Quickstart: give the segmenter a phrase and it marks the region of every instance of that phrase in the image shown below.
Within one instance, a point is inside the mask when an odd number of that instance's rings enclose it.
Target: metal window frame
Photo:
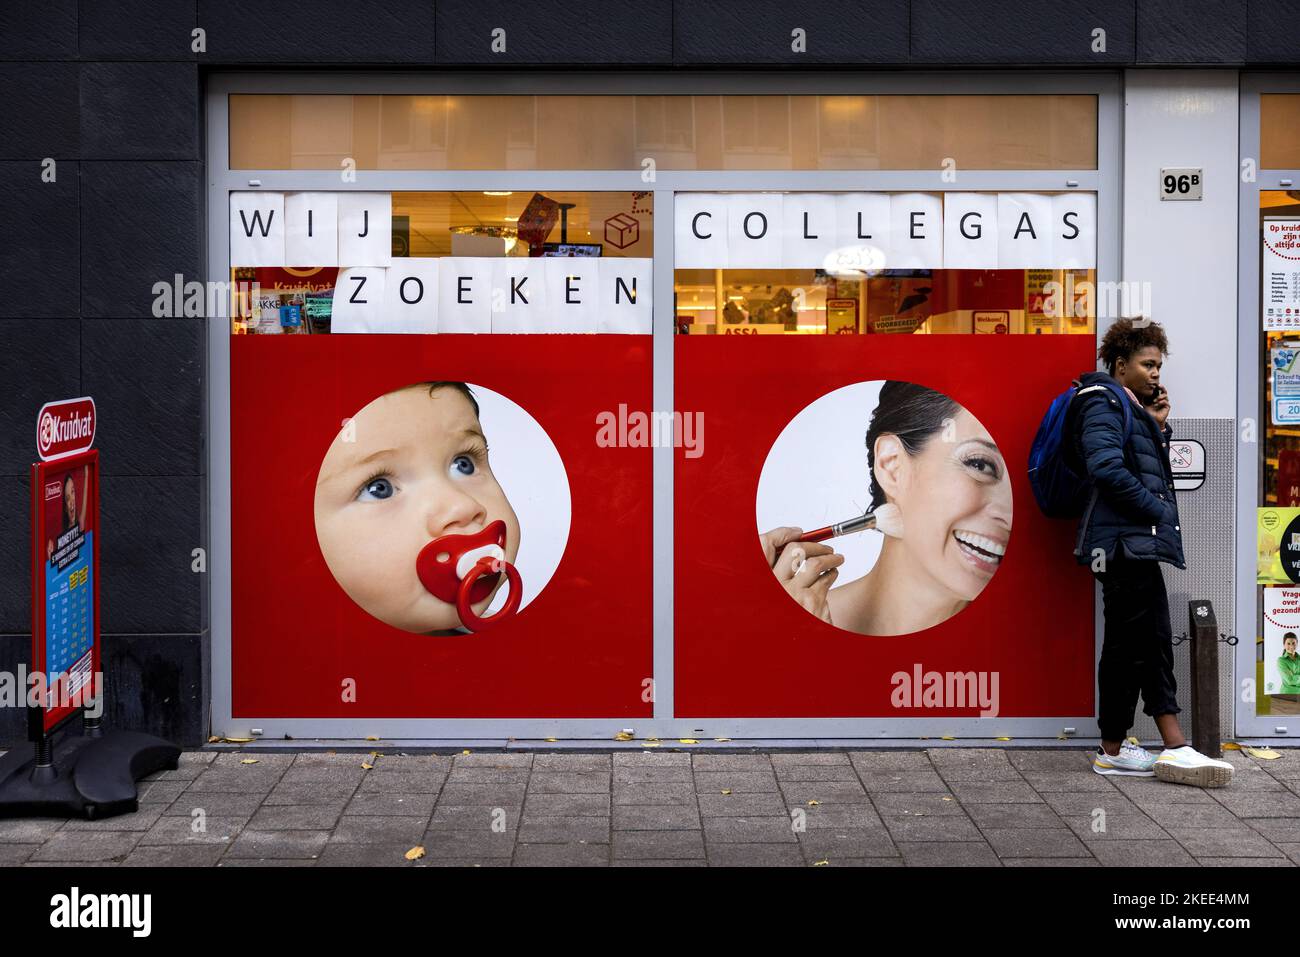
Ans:
[[[1241,570],[1236,583],[1234,632],[1239,638],[1234,659],[1235,668],[1234,719],[1238,738],[1283,738],[1300,736],[1300,716],[1257,716],[1256,706],[1263,689],[1254,688],[1256,673],[1256,641],[1262,633],[1262,593],[1254,575],[1256,564],[1256,510],[1263,498],[1261,459],[1264,451],[1264,416],[1269,414],[1263,403],[1259,350],[1263,333],[1260,309],[1261,281],[1260,191],[1300,188],[1300,169],[1264,169],[1260,167],[1261,125],[1261,93],[1287,93],[1300,95],[1300,74],[1246,74],[1241,77],[1239,121],[1239,161],[1255,160],[1256,168],[1254,182],[1239,181],[1239,221],[1237,378],[1238,468],[1236,515],[1236,567]],[[1254,442],[1241,440],[1247,419],[1256,421]],[[1247,688],[1254,689],[1249,701],[1245,700]],[[1283,179],[1291,179],[1292,187],[1282,186]]]
[[[267,190],[643,190],[642,170],[513,171],[358,171],[348,184],[333,170],[229,170],[228,96],[241,93],[398,94],[826,94],[1084,94],[1097,96],[1097,168],[1088,170],[963,170],[958,165],[957,182],[943,182],[944,170],[658,170],[652,189],[657,210],[672,211],[675,191],[766,190],[879,190],[910,191],[1003,190],[1096,192],[1098,208],[1097,281],[1118,281],[1121,267],[1122,77],[1117,73],[877,73],[844,71],[821,75],[758,73],[373,73],[285,74],[234,72],[209,75],[206,96],[207,190],[207,262],[209,279],[226,282],[229,267],[228,194],[256,182]],[[630,724],[639,736],[750,739],[813,743],[952,737],[1056,740],[1067,727],[1091,733],[1096,715],[1011,718],[761,718],[696,719],[675,714],[673,624],[673,448],[653,449],[653,661],[655,697],[652,719],[307,718],[233,717],[229,328],[224,320],[209,321],[208,424],[210,535],[208,555],[212,650],[211,711],[212,733],[247,738],[256,727],[264,739],[320,739],[486,740],[529,739],[607,740]],[[656,410],[674,407],[673,229],[659,227],[654,234],[653,400]]]

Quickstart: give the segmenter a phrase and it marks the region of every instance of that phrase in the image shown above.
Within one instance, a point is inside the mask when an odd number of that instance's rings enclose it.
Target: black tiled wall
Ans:
[[[190,571],[190,551],[205,544],[205,333],[199,320],[152,318],[155,282],[203,276],[203,71],[228,66],[244,69],[631,67],[647,70],[830,67],[937,69],[947,67],[1106,69],[1160,65],[1295,66],[1300,59],[1300,0],[637,0],[392,0],[367,4],[338,0],[45,0],[0,4],[0,89],[4,89],[4,122],[0,124],[0,221],[25,227],[0,257],[0,564],[11,571],[0,577],[0,669],[26,658],[30,613],[26,567],[28,471],[36,410],[46,399],[92,393],[98,401],[104,482],[103,611],[113,724],[164,733],[187,745],[206,736],[208,650],[203,577]],[[22,714],[0,710],[0,744],[22,738]],[[492,52],[492,29],[506,29],[506,52]],[[806,31],[807,51],[790,48],[794,29]],[[1105,30],[1106,50],[1092,49],[1096,29]]]

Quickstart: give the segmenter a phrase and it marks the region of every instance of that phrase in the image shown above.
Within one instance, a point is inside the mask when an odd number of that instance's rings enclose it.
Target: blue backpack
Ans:
[[[1132,424],[1130,404],[1119,383],[1099,383],[1082,388],[1077,380],[1053,400],[1043,418],[1032,444],[1029,459],[1029,481],[1040,510],[1049,518],[1079,518],[1083,513],[1090,488],[1088,477],[1079,475],[1069,464],[1066,454],[1073,437],[1067,432],[1071,404],[1077,395],[1102,389],[1111,391],[1120,402],[1124,417],[1123,440],[1126,446],[1130,436]]]

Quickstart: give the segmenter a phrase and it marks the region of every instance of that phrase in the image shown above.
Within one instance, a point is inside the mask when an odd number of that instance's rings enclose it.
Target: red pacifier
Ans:
[[[425,589],[441,600],[454,605],[464,626],[472,631],[480,631],[514,615],[518,609],[522,594],[520,575],[514,566],[505,560],[506,528],[504,521],[496,520],[477,533],[445,535],[433,540],[421,549],[416,561],[417,574]],[[503,607],[489,616],[481,617],[474,612],[472,606],[490,596],[503,571],[508,580],[508,595]]]

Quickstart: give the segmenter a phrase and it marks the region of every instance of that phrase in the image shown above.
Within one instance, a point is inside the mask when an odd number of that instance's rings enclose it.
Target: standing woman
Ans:
[[[1080,524],[1075,554],[1080,564],[1089,564],[1102,587],[1105,626],[1102,654],[1098,669],[1100,745],[1093,761],[1098,774],[1143,776],[1202,787],[1221,787],[1231,782],[1233,765],[1201,755],[1189,745],[1179,725],[1168,600],[1160,562],[1185,568],[1179,519],[1168,452],[1170,401],[1158,379],[1168,344],[1164,329],[1154,321],[1137,325],[1125,318],[1108,328],[1098,353],[1108,371],[1083,374],[1078,397],[1070,410],[1079,461],[1093,488]],[[1158,757],[1127,740],[1140,692],[1145,713],[1153,717],[1166,747]],[[1125,412],[1113,386],[1117,381],[1130,404],[1126,436]]]

